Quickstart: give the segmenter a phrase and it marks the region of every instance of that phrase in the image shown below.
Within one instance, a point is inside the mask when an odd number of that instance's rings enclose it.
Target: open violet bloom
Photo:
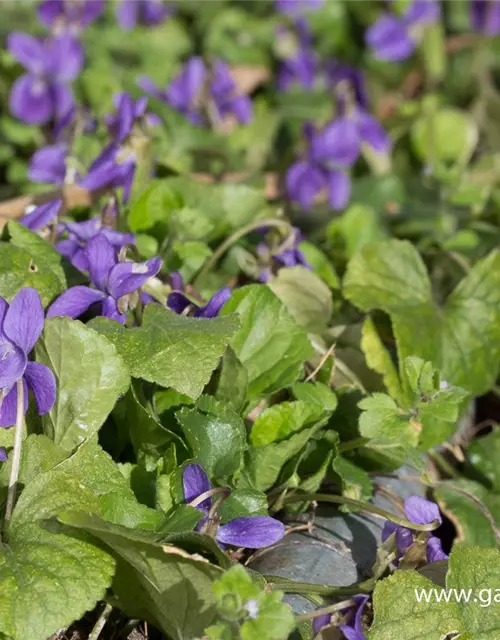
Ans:
[[[198,526],[198,530],[208,527],[218,528],[214,538],[219,544],[254,549],[264,548],[276,543],[283,538],[285,531],[283,523],[269,516],[244,516],[235,518],[223,525],[219,524],[220,520],[217,515],[209,515],[213,500],[209,497],[195,506],[205,516]],[[185,468],[183,474],[183,488],[185,501],[188,505],[212,488],[209,479],[201,466],[197,464],[188,464]]]
[[[41,183],[46,183],[60,186],[64,184],[66,176],[66,169],[67,147],[63,142],[58,144],[50,145],[39,148],[33,155],[30,161],[28,169],[28,176],[31,181]]]
[[[248,96],[238,95],[236,85],[232,77],[228,66],[222,60],[216,60],[210,69],[201,57],[194,56],[188,59],[180,73],[173,79],[167,89],[163,91],[154,85],[150,79],[144,77],[139,80],[139,85],[145,91],[168,104],[177,111],[181,113],[194,124],[200,125],[209,123],[207,116],[208,100],[214,114],[221,120],[228,115],[234,116],[238,122],[245,124],[252,120],[252,104]]]
[[[87,261],[90,280],[95,288],[80,286],[71,287],[55,300],[48,309],[47,317],[66,316],[77,318],[87,311],[91,307],[95,305],[99,308],[98,314],[115,320],[121,324],[125,324],[127,311],[131,303],[131,295],[138,291],[146,282],[150,278],[158,273],[162,265],[162,259],[154,258],[142,263],[136,263],[129,261],[120,262],[115,248],[102,233],[90,238],[84,250]]]
[[[362,619],[365,606],[369,599],[369,595],[356,595],[351,598],[357,603],[343,611],[343,614],[350,619],[349,623],[340,625],[340,629],[347,640],[367,640],[363,628],[363,623]],[[314,633],[318,634],[323,628],[331,623],[332,615],[326,614],[313,619],[312,625]]]
[[[20,290],[14,297],[9,305],[5,299],[0,296],[0,358],[2,365],[0,372],[0,427],[11,427],[16,423],[17,401],[16,383],[22,378],[24,393],[24,414],[28,407],[28,389],[33,392],[39,416],[51,410],[56,398],[56,382],[53,372],[42,364],[29,361],[28,358],[42,332],[44,324],[44,313],[40,296],[35,289],[27,287]]]
[[[259,243],[256,248],[256,252],[262,262],[262,264],[259,276],[259,281],[265,283],[269,281],[274,271],[282,267],[288,267],[301,266],[308,269],[312,268],[299,248],[300,243],[305,239],[300,231],[297,227],[293,227],[293,238],[291,239],[289,247],[277,253],[273,253],[265,242]]]
[[[193,302],[184,292],[185,289],[182,277],[178,272],[171,273],[171,283],[174,291],[169,294],[167,298],[167,307],[176,313],[181,314],[191,307],[191,316],[201,318],[213,318],[217,316],[224,305],[231,297],[232,291],[230,287],[224,287],[217,291],[204,306]]]
[[[318,58],[312,46],[312,36],[307,22],[303,18],[298,18],[295,22],[295,26],[294,33],[280,25],[277,30],[278,48],[286,49],[293,43],[291,52],[284,51],[281,60],[278,73],[278,87],[280,91],[287,91],[292,85],[297,85],[307,90],[312,89],[318,70]],[[283,44],[280,48],[280,40]]]
[[[375,57],[381,60],[390,61],[402,61],[407,59],[411,56],[422,39],[426,26],[439,20],[440,12],[439,3],[435,0],[411,0],[400,17],[386,11],[367,31],[365,37],[366,43],[372,50]]]
[[[37,13],[39,20],[55,34],[59,35],[66,32],[76,36],[92,22],[101,15],[105,7],[105,0],[44,0],[37,6]]]
[[[471,25],[474,30],[482,33],[487,36],[496,36],[500,34],[500,2],[497,0],[471,0],[470,5],[470,13]]]
[[[419,496],[411,496],[404,501],[404,511],[407,519],[411,522],[417,524],[429,524],[435,521],[442,522],[438,506],[434,503]],[[382,541],[387,540],[391,534],[395,534],[398,555],[396,560],[396,564],[413,543],[415,532],[408,528],[387,521],[384,526],[382,533]],[[430,533],[426,544],[427,558],[428,564],[441,560],[447,559],[448,555],[444,553],[440,539]]]
[[[120,249],[127,244],[133,244],[135,241],[135,234],[120,232],[114,229],[103,226],[102,221],[100,216],[81,222],[62,222],[59,229],[62,233],[66,232],[67,237],[57,242],[55,246],[59,253],[66,257],[77,269],[88,272],[90,267],[87,254],[85,250],[88,243],[91,239],[99,235],[104,236],[115,249]]]
[[[80,43],[73,37],[66,34],[43,41],[22,33],[13,33],[8,36],[8,50],[20,64],[24,66],[27,72],[16,80],[11,91],[9,104],[12,114],[27,124],[41,125],[64,118],[73,106],[73,95],[68,85],[79,73],[83,65],[83,53]]]
[[[167,6],[160,0],[122,0],[118,4],[116,10],[116,14],[119,25],[124,29],[131,30],[139,24],[146,26],[154,26],[159,24],[172,14],[172,9]]]

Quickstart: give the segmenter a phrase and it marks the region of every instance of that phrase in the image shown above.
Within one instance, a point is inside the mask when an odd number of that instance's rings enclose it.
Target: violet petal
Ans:
[[[47,312],[47,317],[66,316],[73,318],[77,318],[90,308],[95,303],[101,301],[106,297],[103,292],[84,286],[75,286],[67,290],[52,303]]]
[[[234,519],[219,528],[216,537],[218,542],[235,546],[257,549],[269,546],[277,542],[282,539],[285,533],[285,528],[282,522],[268,516],[242,516]]]
[[[17,384],[14,384],[3,400],[0,406],[0,427],[9,427],[14,425],[16,421],[17,407]],[[26,414],[28,407],[28,388],[25,380],[23,378],[23,385],[24,395],[23,393],[24,414]]]
[[[19,291],[12,300],[4,318],[3,325],[3,330],[7,337],[19,347],[27,354],[31,352],[43,329],[44,323],[44,312],[40,296],[36,290],[30,287],[25,287]]]
[[[28,362],[24,376],[27,383],[34,395],[39,415],[43,415],[52,409],[56,399],[56,382],[54,374],[49,368],[42,364],[35,362]]]
[[[116,299],[137,290],[146,283],[148,279],[156,275],[162,267],[162,261],[160,258],[154,258],[142,263],[126,262],[122,262],[115,265],[112,269],[109,275],[108,288],[108,292]]]

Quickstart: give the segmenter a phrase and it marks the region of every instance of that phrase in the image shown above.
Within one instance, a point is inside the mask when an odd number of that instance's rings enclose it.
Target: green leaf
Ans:
[[[349,206],[340,219],[332,221],[328,228],[327,233],[334,236],[337,231],[342,237],[345,245],[348,258],[352,258],[362,247],[371,242],[383,239],[387,235],[382,227],[380,219],[375,210],[370,206],[363,204],[354,203]]]
[[[0,553],[0,630],[14,640],[45,640],[60,629],[65,628],[95,606],[99,600],[103,599],[113,577],[115,563],[110,555],[89,542],[46,530],[39,523],[27,522],[10,537],[8,547],[3,544]]]
[[[57,399],[50,412],[42,417],[43,431],[59,445],[65,449],[70,450],[93,436],[100,428],[111,411],[121,393],[125,392],[130,382],[129,376],[124,363],[114,347],[106,338],[82,323],[66,317],[48,318],[41,340],[37,344],[35,352],[38,361],[48,366],[55,373],[57,385]]]
[[[304,241],[299,244],[299,249],[303,254],[307,261],[311,266],[314,272],[332,289],[340,289],[340,280],[333,266],[327,256],[314,244],[308,241]]]
[[[365,356],[367,365],[383,377],[383,381],[390,395],[400,404],[404,404],[404,395],[401,386],[398,373],[390,355],[380,338],[372,318],[368,316],[363,323],[362,334],[361,347]]]
[[[213,393],[215,397],[223,403],[232,405],[233,409],[238,412],[243,411],[248,390],[248,374],[246,368],[240,361],[231,347],[227,346],[216,377],[216,387]]]
[[[477,142],[477,128],[473,120],[466,115],[466,113],[454,108],[443,108],[433,113],[425,113],[413,123],[411,130],[411,138],[413,149],[421,160],[431,164],[436,161],[458,161],[467,157]]]
[[[169,216],[173,210],[183,207],[182,200],[177,192],[170,188],[167,181],[161,181],[157,180],[152,182],[141,194],[134,203],[131,208],[128,218],[128,224],[132,232],[147,230],[152,227],[158,222],[167,222]]]
[[[434,364],[441,372],[446,381],[469,390],[476,396],[486,392],[496,379],[500,361],[500,253],[495,251],[475,265],[471,271],[440,307],[433,301],[430,281],[423,262],[415,248],[406,241],[391,240],[367,245],[350,261],[344,283],[344,295],[363,311],[382,309],[391,316],[401,363],[407,356],[415,355]]]
[[[221,570],[200,556],[192,556],[178,547],[170,544],[162,544],[148,538],[143,534],[139,537],[136,533],[115,525],[109,525],[96,517],[81,513],[64,515],[63,522],[85,530],[101,541],[114,556],[117,564],[113,590],[125,612],[131,617],[146,620],[175,640],[183,640],[202,636],[204,628],[213,622],[215,615],[212,581],[221,574]]]
[[[296,399],[311,404],[317,404],[323,407],[327,411],[332,412],[336,409],[338,402],[335,393],[326,385],[320,382],[309,382],[305,383],[299,382],[295,382],[291,388],[292,392]]]
[[[373,600],[375,616],[373,624],[367,636],[368,640],[422,640],[441,640],[449,634],[462,630],[462,625],[457,604],[453,601],[449,602],[438,602],[434,599],[428,603],[418,603],[414,590],[432,590],[435,586],[432,582],[414,571],[398,571],[391,576],[378,582],[373,595]]]
[[[131,375],[168,387],[196,399],[202,392],[231,338],[238,328],[238,320],[235,316],[211,319],[182,317],[156,304],[148,304],[145,309],[142,326],[137,328],[126,328],[112,320],[101,318],[94,319],[89,325],[109,339],[126,362]]]
[[[332,462],[332,468],[340,477],[342,485],[342,495],[351,498],[362,501],[367,501],[371,498],[373,490],[372,482],[367,472],[363,469],[349,460],[338,455]],[[344,508],[348,505],[343,505],[342,509],[346,511],[353,508]]]
[[[247,488],[233,490],[231,493],[222,503],[218,510],[223,523],[227,522],[237,517],[253,515],[268,515],[268,503],[266,494],[260,491]]]
[[[222,315],[236,312],[240,315],[241,326],[234,336],[231,345],[240,360],[247,367],[250,397],[265,393],[272,393],[294,382],[301,375],[304,360],[312,356],[314,352],[306,333],[294,320],[281,302],[268,287],[259,285],[249,285],[236,290],[222,311]]]
[[[410,424],[409,417],[400,409],[395,401],[386,394],[379,393],[375,393],[359,402],[358,407],[364,412],[360,415],[359,422],[359,430],[361,435],[368,438],[384,438],[402,441],[406,443],[416,445],[418,438],[417,432]]]
[[[317,404],[307,404],[301,401],[294,402],[285,402],[269,407],[260,413],[253,424],[250,434],[251,445],[262,446],[287,439],[293,434],[312,424],[317,422],[326,415],[322,407]]]
[[[19,474],[19,482],[25,485],[35,478],[40,473],[45,472],[50,470],[67,457],[67,452],[44,435],[36,435],[32,434],[25,439],[22,446],[21,460]],[[2,465],[0,473],[0,484],[7,487],[12,466],[12,456],[10,456],[6,464]]]
[[[212,478],[227,478],[240,469],[243,462],[243,453],[246,441],[246,432],[244,423],[236,413],[207,395],[201,399],[203,401],[196,409],[184,408],[176,413],[176,418],[195,457],[204,468],[208,476]]]
[[[300,266],[280,269],[277,275],[268,283],[270,288],[283,303],[299,325],[304,327],[309,333],[321,333],[326,330],[333,311],[333,303],[331,290],[313,271]]]
[[[500,466],[498,462],[500,459],[500,431],[497,428],[485,436],[473,440],[468,449],[468,457],[471,464],[478,473],[486,477],[490,484],[493,491],[500,493]]]
[[[457,532],[457,539],[466,543],[487,548],[495,547],[497,543],[495,532],[490,521],[483,511],[488,510],[498,527],[500,524],[500,496],[492,494],[480,484],[466,479],[455,479],[457,480],[441,481],[434,491],[435,497],[442,511],[453,523]],[[484,506],[484,510],[480,506]]]

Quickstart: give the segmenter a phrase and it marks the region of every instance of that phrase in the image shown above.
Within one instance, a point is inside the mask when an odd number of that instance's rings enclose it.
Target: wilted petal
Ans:
[[[9,427],[14,425],[16,421],[17,411],[17,384],[14,385],[0,404],[0,427]],[[24,414],[26,414],[28,407],[28,388],[25,380],[23,378],[23,402]]]
[[[162,261],[160,258],[154,258],[142,263],[126,262],[119,263],[114,266],[109,275],[108,288],[108,292],[116,299],[139,289],[150,278],[156,275],[162,267]]]
[[[351,189],[351,184],[350,177],[346,172],[340,171],[330,171],[328,178],[328,189],[329,203],[333,209],[339,211],[345,208],[349,201]]]
[[[394,61],[401,61],[410,57],[415,49],[415,43],[411,38],[403,21],[397,17],[387,14],[378,19],[368,30],[365,37],[367,45],[373,50],[375,56],[381,60]]]
[[[443,551],[442,547],[441,540],[435,536],[431,535],[427,542],[427,559],[429,563],[435,562],[448,559],[449,556]]]
[[[66,170],[65,162],[67,153],[67,149],[65,144],[59,144],[43,147],[34,153],[30,161],[28,172],[28,176],[33,182],[49,183],[61,185],[64,181]]]
[[[21,64],[32,73],[39,74],[44,70],[45,53],[43,45],[41,41],[33,37],[23,33],[16,32],[9,34],[7,41],[7,49],[14,57]]]
[[[442,520],[437,504],[426,499],[420,496],[411,496],[404,501],[404,508],[405,514],[408,520],[416,524],[428,524],[436,520],[441,524]]]
[[[207,305],[195,311],[194,315],[197,317],[208,318],[212,318],[216,317],[224,305],[229,299],[231,297],[232,291],[229,287],[224,287],[215,293],[207,304]]]
[[[357,117],[360,136],[362,140],[373,148],[376,152],[385,153],[389,152],[391,148],[391,142],[387,133],[380,123],[372,116],[365,112],[360,112]]]
[[[211,484],[201,465],[195,464],[189,464],[184,468],[183,477],[183,489],[185,502],[189,503],[196,499],[199,496],[211,489]],[[208,498],[197,506],[198,509],[207,512],[211,505],[211,499]]]
[[[75,286],[67,290],[52,303],[47,312],[47,317],[66,316],[73,318],[77,318],[90,308],[95,303],[101,301],[106,297],[103,292],[83,286]]]
[[[317,162],[322,163],[324,162],[333,164],[334,167],[350,167],[357,159],[360,153],[361,147],[361,142],[357,126],[353,119],[346,117],[342,117],[336,119],[323,130],[317,134],[313,141],[311,150],[313,159]]]
[[[43,329],[44,323],[44,313],[42,303],[38,292],[34,289],[29,287],[25,287],[18,292],[12,300],[4,318],[3,325],[3,330],[7,337],[18,346],[27,354],[31,352]]]
[[[119,25],[124,29],[129,30],[133,29],[137,24],[140,7],[140,3],[136,0],[123,0],[117,4],[116,14]]]
[[[257,549],[269,546],[277,542],[282,539],[285,533],[285,528],[282,522],[268,516],[243,516],[232,520],[219,528],[216,537],[218,542],[235,546]]]
[[[102,235],[96,235],[88,241],[85,251],[89,265],[89,273],[91,282],[102,291],[109,290],[108,285],[112,269],[117,263],[117,259],[116,250],[110,242]]]
[[[62,200],[56,200],[36,207],[32,212],[26,214],[20,219],[20,223],[32,230],[36,230],[40,229],[57,219],[58,214],[62,204]]]
[[[49,88],[45,82],[39,78],[33,75],[25,74],[18,78],[12,87],[9,99],[9,105],[11,113],[19,119],[28,124],[34,124],[39,125],[44,124],[50,120],[53,114],[53,103]]]
[[[56,382],[54,374],[49,368],[42,364],[34,362],[28,362],[24,376],[29,388],[31,389],[34,395],[39,415],[43,415],[52,409],[56,398]]]
[[[297,162],[288,169],[286,176],[286,184],[288,196],[291,200],[299,203],[306,210],[310,209],[314,199],[326,186],[325,176],[321,171],[305,162]]]

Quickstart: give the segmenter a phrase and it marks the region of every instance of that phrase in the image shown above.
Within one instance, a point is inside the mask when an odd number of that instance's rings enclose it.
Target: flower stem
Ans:
[[[367,512],[390,521],[397,525],[405,527],[415,531],[422,531],[427,532],[432,531],[439,527],[440,523],[436,520],[426,524],[417,524],[409,521],[381,508],[371,504],[342,496],[329,494],[296,494],[289,496],[285,496],[280,503],[306,502],[311,501],[326,502],[340,504],[344,504],[358,508],[363,511]]]
[[[111,613],[113,608],[110,604],[106,604],[104,608],[92,630],[89,636],[88,635],[88,640],[97,640],[99,637]]]
[[[332,605],[315,610],[309,613],[296,616],[296,622],[311,620],[321,616],[334,613],[350,607],[356,605],[356,600],[349,599]]]
[[[193,279],[195,282],[205,273],[211,269],[227,250],[231,248],[237,241],[246,235],[260,228],[267,227],[273,227],[282,230],[284,234],[289,234],[293,233],[293,229],[289,222],[285,220],[272,218],[273,219],[259,219],[252,222],[237,230],[224,241],[214,252],[201,268]]]
[[[23,382],[22,378],[17,381],[17,408],[15,428],[15,434],[11,473],[9,481],[7,503],[4,524],[5,529],[10,522],[14,506],[16,496],[20,465],[22,445],[24,414],[24,393]]]
[[[304,595],[313,594],[328,597],[339,597],[356,595],[362,593],[370,593],[374,589],[376,581],[371,578],[361,583],[354,584],[349,586],[334,586],[295,581],[283,579],[277,576],[264,576],[267,581],[266,589],[275,590],[281,590],[287,593],[295,593]]]
[[[224,494],[224,497],[227,497],[229,494],[229,490],[226,488],[212,488],[204,492],[187,504],[192,507],[196,507],[206,500],[217,494]]]

